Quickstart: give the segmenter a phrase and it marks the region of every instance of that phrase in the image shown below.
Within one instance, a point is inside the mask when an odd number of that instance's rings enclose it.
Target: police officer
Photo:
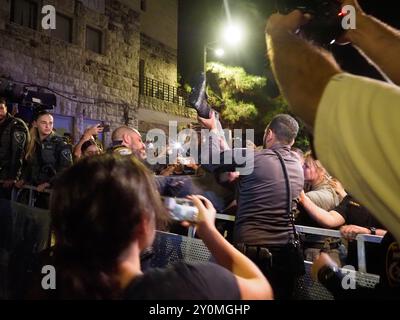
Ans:
[[[48,111],[41,111],[36,114],[31,130],[31,140],[29,144],[26,156],[26,165],[24,168],[22,178],[16,185],[20,187],[26,183],[37,187],[37,192],[42,192],[51,186],[52,181],[58,173],[72,164],[72,149],[70,144],[68,144],[64,137],[60,137],[53,132],[53,117]]]
[[[19,177],[21,173],[25,149],[29,135],[28,129],[25,123],[21,120],[10,115],[7,111],[6,102],[4,98],[0,98],[0,198],[9,198],[11,189],[15,182]]]

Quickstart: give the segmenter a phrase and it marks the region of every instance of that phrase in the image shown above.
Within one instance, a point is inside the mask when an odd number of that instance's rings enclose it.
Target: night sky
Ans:
[[[179,0],[179,33],[178,70],[184,81],[190,82],[196,74],[203,69],[203,44],[219,39],[221,26],[227,21],[227,17],[222,0]],[[245,41],[235,50],[227,48],[224,58],[216,58],[209,53],[208,61],[219,61],[226,64],[242,66],[249,73],[265,76],[267,71],[267,62],[265,58],[265,42],[264,31],[266,19],[270,13],[275,10],[274,0],[228,0],[231,15],[234,20],[238,19],[246,28]],[[358,74],[380,78],[380,76],[371,65],[366,62],[352,46],[335,46],[331,49],[344,70]],[[400,9],[398,9],[398,1],[378,0],[359,0],[360,5],[369,13],[395,27],[400,28]]]

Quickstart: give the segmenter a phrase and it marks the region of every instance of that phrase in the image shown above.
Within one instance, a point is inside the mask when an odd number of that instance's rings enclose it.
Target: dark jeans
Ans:
[[[245,250],[242,245],[236,245],[236,247],[256,264],[266,277],[273,289],[274,293],[274,298],[277,300],[289,300],[293,299],[294,287],[296,282],[297,276],[293,270],[293,261],[295,260],[288,251],[286,246],[263,247],[245,246]]]

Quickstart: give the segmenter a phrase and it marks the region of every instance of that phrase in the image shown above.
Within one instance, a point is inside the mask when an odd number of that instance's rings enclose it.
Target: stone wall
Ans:
[[[112,129],[127,122],[131,126],[135,127],[139,125],[136,115],[139,105],[139,61],[144,58],[149,71],[155,79],[172,85],[176,83],[176,50],[170,48],[164,44],[141,34],[140,13],[116,0],[105,0],[105,15],[89,9],[80,2],[71,0],[50,0],[45,2],[56,7],[57,12],[73,19],[73,30],[72,43],[65,42],[51,36],[49,31],[41,29],[40,24],[43,15],[38,15],[38,30],[33,30],[10,22],[10,10],[11,0],[0,0],[0,72],[0,76],[9,77],[16,81],[47,87],[57,92],[57,106],[53,113],[74,117],[74,139],[78,139],[84,129],[83,124],[84,118],[100,120],[110,123]],[[102,31],[102,54],[98,54],[85,49],[86,25]],[[38,1],[41,9],[43,1]],[[181,110],[181,114],[185,114],[185,110]]]
[[[140,59],[144,60],[145,67],[144,70],[144,76],[161,81],[172,86],[177,86],[177,50],[173,49],[158,41],[153,39],[142,33],[141,38]]]
[[[141,32],[175,50],[177,50],[178,36],[178,0],[146,0],[146,10],[141,13]]]

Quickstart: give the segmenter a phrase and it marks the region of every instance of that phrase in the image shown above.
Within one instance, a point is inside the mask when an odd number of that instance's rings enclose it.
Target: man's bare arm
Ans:
[[[400,85],[400,32],[387,25],[373,17],[365,15],[357,21],[357,28],[348,34],[352,43],[361,53],[369,58],[380,72],[388,77],[393,82],[398,85]]]
[[[356,10],[356,28],[348,30],[343,38],[343,42],[351,42],[383,75],[387,77],[396,84],[400,86],[400,31],[395,29],[381,21],[371,16],[364,13],[356,0],[346,0],[342,5],[352,5]]]
[[[316,47],[294,34],[294,31],[300,27],[305,22],[305,17],[300,11],[296,10],[286,16],[275,14],[270,17],[267,26],[267,34],[266,38],[267,42],[268,53],[272,66],[275,75],[281,90],[288,102],[292,111],[301,118],[311,127],[313,127],[319,102],[326,86],[333,75],[341,72],[340,68],[330,54],[322,49]]]

